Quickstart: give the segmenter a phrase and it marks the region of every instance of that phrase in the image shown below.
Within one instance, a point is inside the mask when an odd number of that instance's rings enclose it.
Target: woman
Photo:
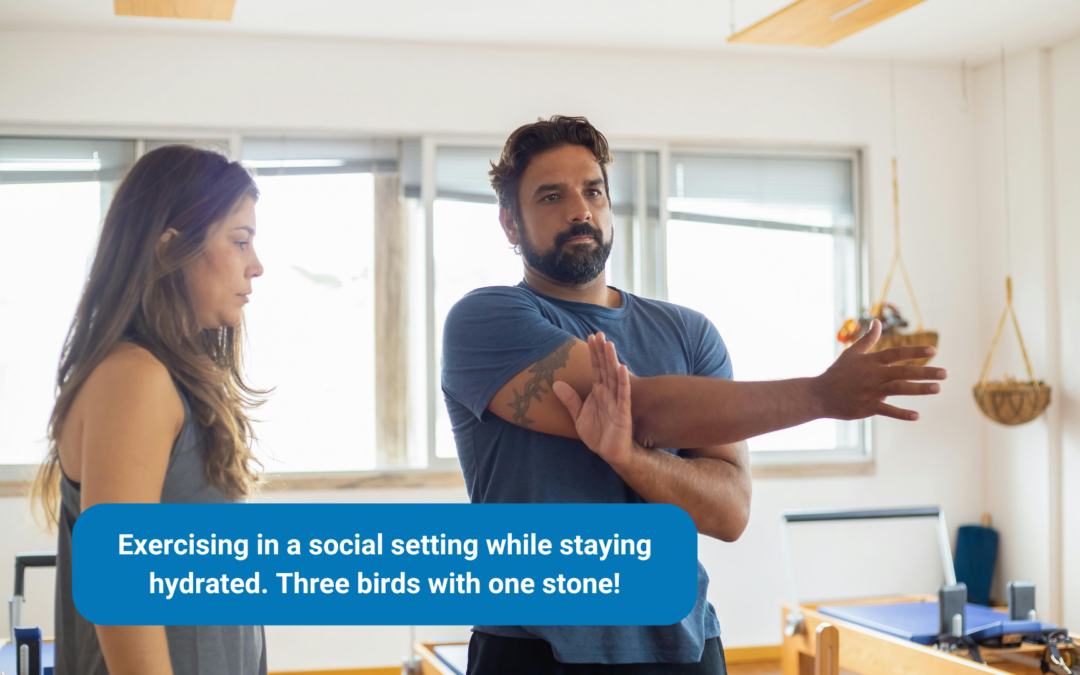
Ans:
[[[79,513],[97,503],[195,503],[235,501],[251,493],[257,477],[250,445],[253,432],[246,412],[259,403],[260,392],[247,387],[241,376],[241,327],[253,280],[264,271],[253,249],[257,188],[247,170],[214,152],[178,145],[156,149],[139,159],[117,190],[103,225],[93,265],[62,353],[58,377],[59,392],[49,427],[50,450],[34,484],[34,495],[52,525],[59,525],[55,622],[57,675],[267,673],[262,626],[95,626],[80,615],[73,604],[71,582],[71,534]]]

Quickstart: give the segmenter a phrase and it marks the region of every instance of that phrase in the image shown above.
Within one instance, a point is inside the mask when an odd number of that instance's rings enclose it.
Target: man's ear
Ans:
[[[517,246],[519,243],[519,235],[516,222],[510,210],[504,207],[500,207],[499,212],[499,221],[510,244]]]
[[[164,254],[174,237],[179,237],[179,232],[173,228],[168,228],[160,236],[156,245],[155,252],[159,263],[164,265]]]

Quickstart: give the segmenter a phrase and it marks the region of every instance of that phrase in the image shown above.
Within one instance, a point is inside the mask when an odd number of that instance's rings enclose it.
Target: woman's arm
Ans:
[[[81,507],[83,511],[98,503],[158,503],[172,447],[183,423],[183,407],[167,369],[144,349],[126,345],[120,347],[95,369],[80,392],[80,436],[77,441],[81,456]],[[162,626],[99,626],[95,629],[109,672],[115,675],[173,675],[165,630]]]

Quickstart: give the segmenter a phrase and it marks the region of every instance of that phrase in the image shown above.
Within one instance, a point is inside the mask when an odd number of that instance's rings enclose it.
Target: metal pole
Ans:
[[[952,557],[950,539],[943,511],[940,511],[937,519],[939,544],[946,581],[946,585],[951,586],[955,586],[957,582],[956,580],[955,569]]]

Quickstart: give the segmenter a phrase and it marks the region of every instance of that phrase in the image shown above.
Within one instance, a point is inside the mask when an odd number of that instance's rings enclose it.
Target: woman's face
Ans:
[[[242,311],[252,291],[252,279],[263,274],[263,268],[255,252],[253,242],[256,229],[254,199],[246,196],[234,211],[212,229],[204,253],[187,265],[186,272],[197,322],[203,330],[238,326],[242,319]]]

